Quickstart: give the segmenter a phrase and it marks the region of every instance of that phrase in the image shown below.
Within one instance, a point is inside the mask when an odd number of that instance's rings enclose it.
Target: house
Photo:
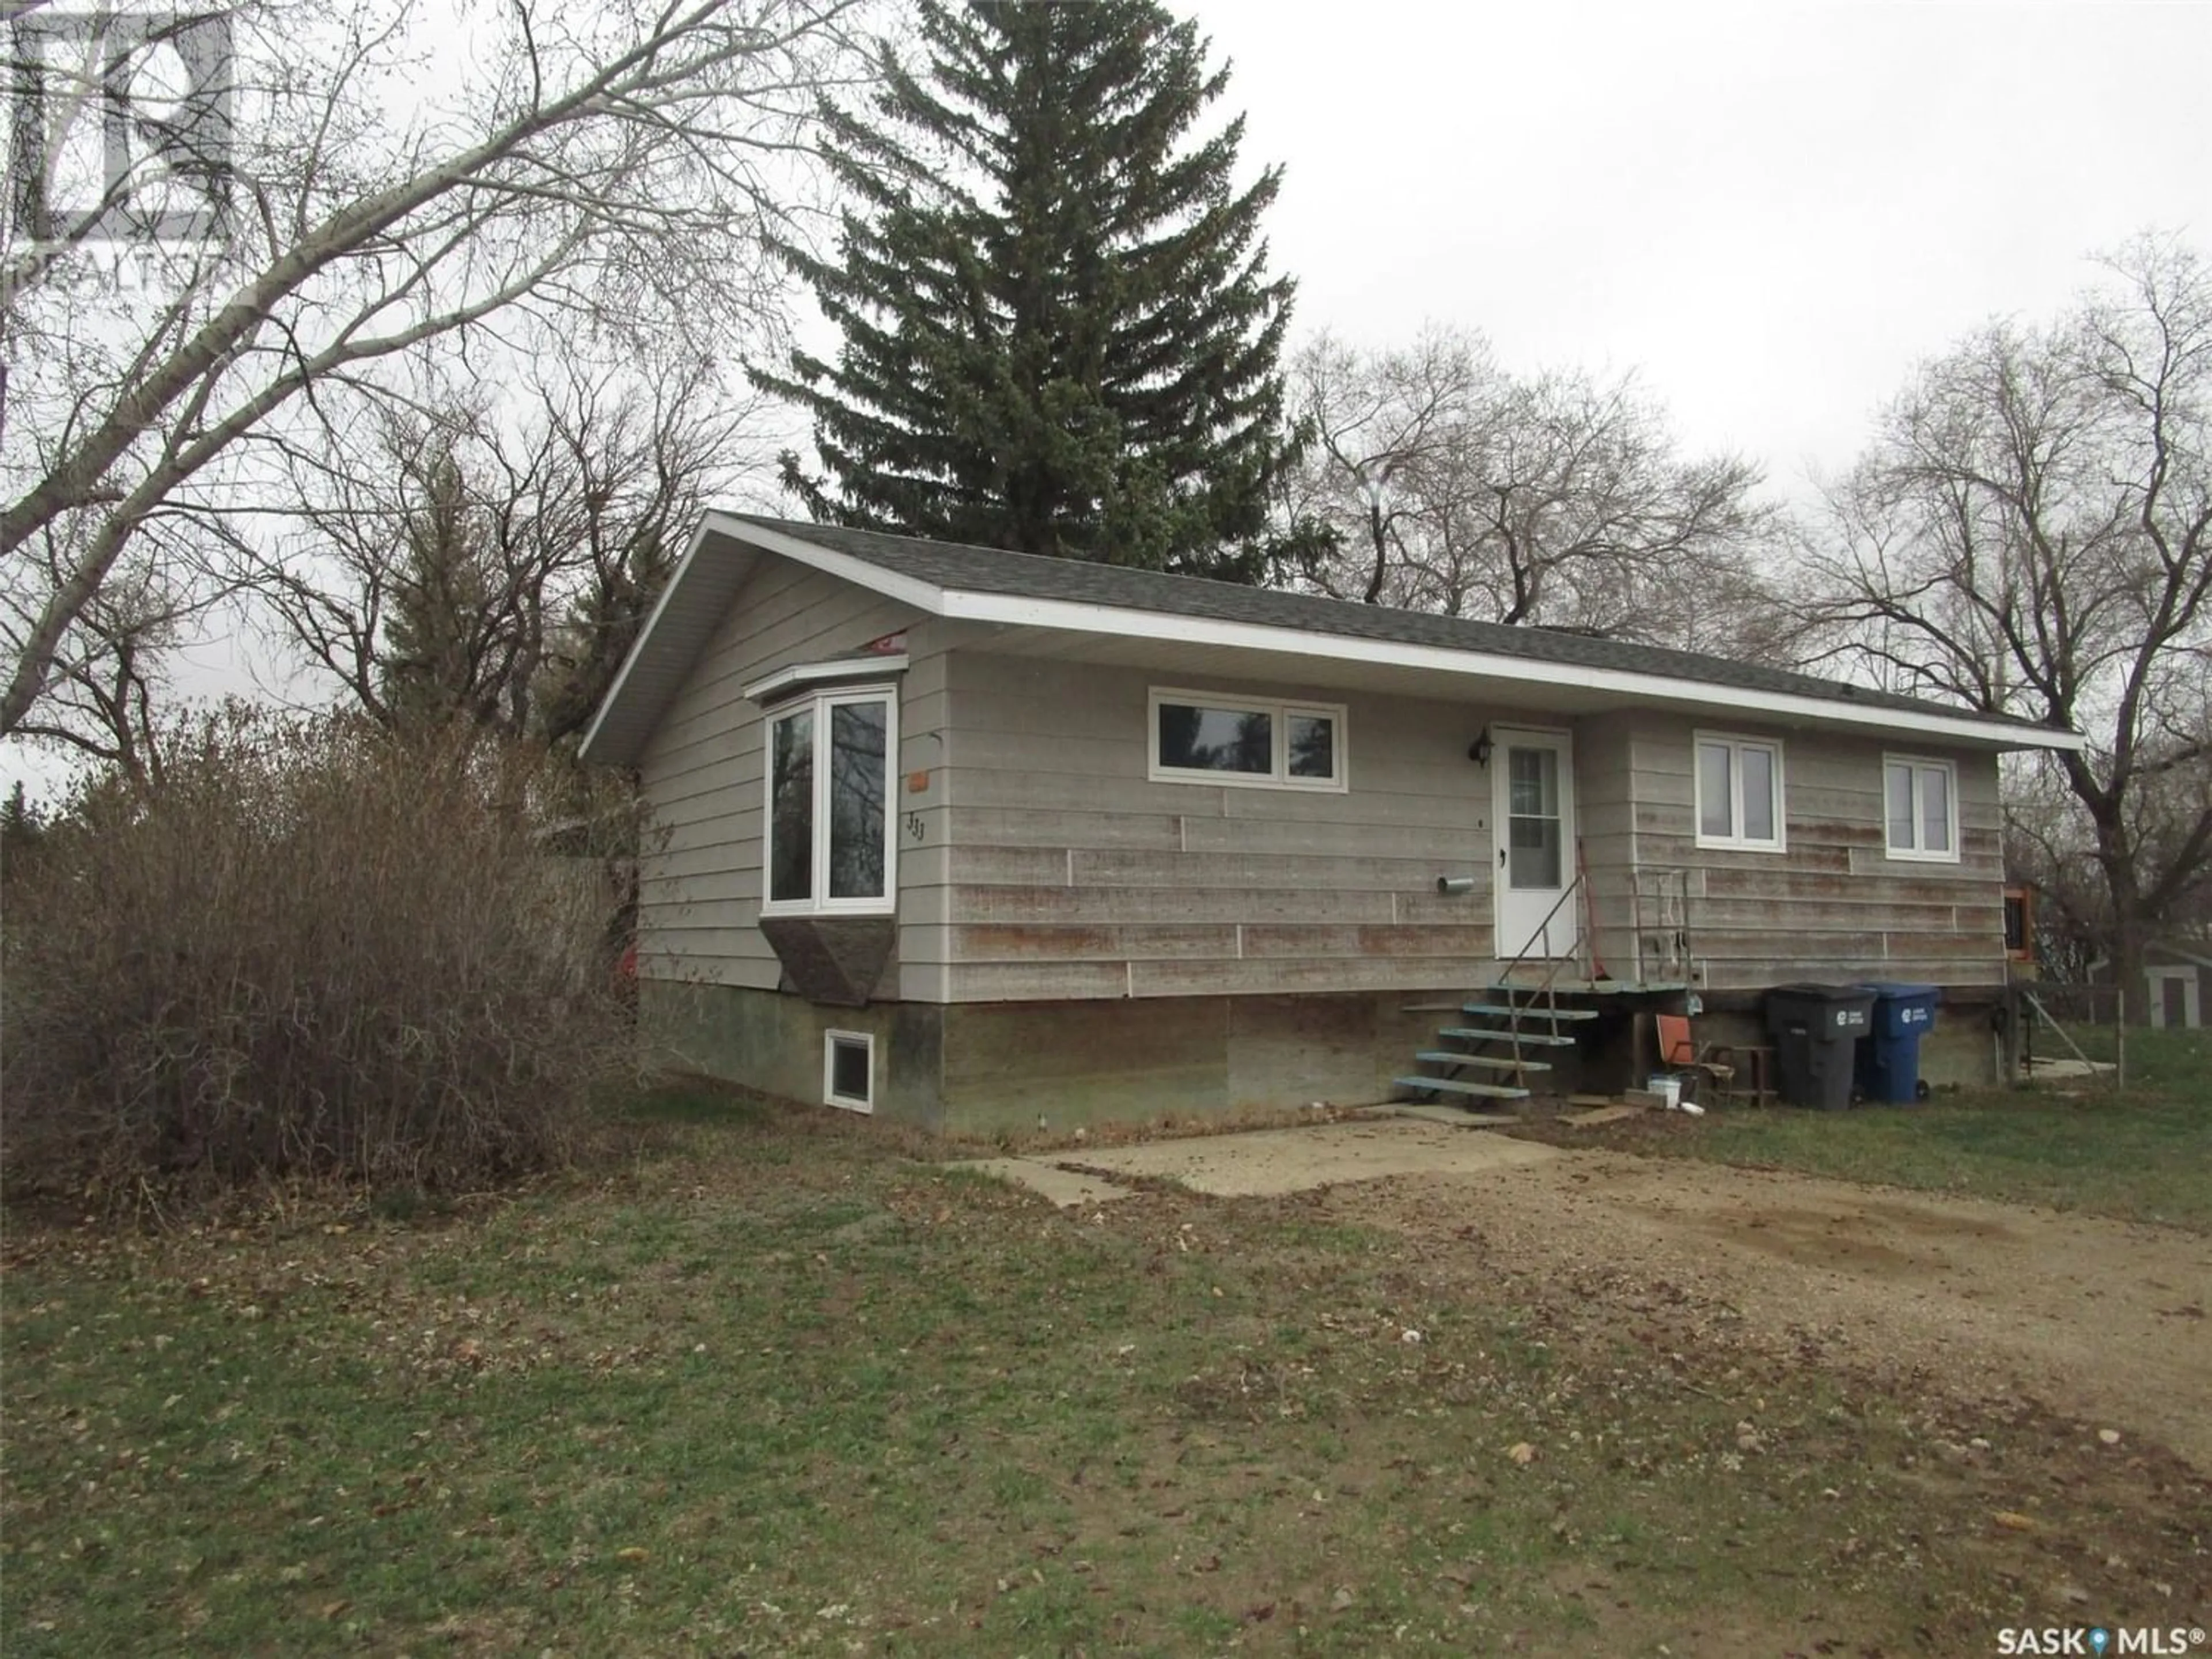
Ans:
[[[2076,747],[2075,736],[1765,667],[1541,629],[1501,626],[1109,567],[716,512],[707,516],[586,738],[587,759],[636,769],[656,832],[640,866],[640,1013],[647,1033],[686,1064],[770,1091],[967,1132],[1385,1098],[1410,1074],[1459,1099],[1627,1079],[1632,1009],[1702,1005],[1705,1034],[1759,1041],[1759,995],[1777,982],[1876,978],[1938,983],[1945,1000],[1923,1065],[1936,1078],[1994,1075],[1990,1015],[2008,976],[1996,764],[2005,750]]]

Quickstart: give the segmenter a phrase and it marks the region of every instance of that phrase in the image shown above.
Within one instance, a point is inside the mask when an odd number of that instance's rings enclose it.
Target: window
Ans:
[[[2024,885],[2006,887],[2003,897],[2003,924],[2007,957],[2014,961],[2032,963],[2035,958],[2033,890]]]
[[[1156,690],[1152,693],[1151,775],[1155,780],[1342,791],[1346,787],[1345,712],[1341,706],[1247,701],[1206,694]]]
[[[831,1030],[824,1033],[823,1096],[826,1103],[864,1113],[872,1111],[873,1036],[870,1034]]]
[[[819,910],[887,911],[892,908],[894,870],[890,828],[890,759],[896,739],[894,693],[880,689],[827,692],[770,711],[767,717],[765,910],[772,914]]]
[[[1699,732],[1694,735],[1697,846],[1780,852],[1784,849],[1782,748],[1778,743]]]
[[[1884,763],[1887,849],[1890,858],[1954,862],[1959,860],[1954,763],[1951,762],[1891,756]]]

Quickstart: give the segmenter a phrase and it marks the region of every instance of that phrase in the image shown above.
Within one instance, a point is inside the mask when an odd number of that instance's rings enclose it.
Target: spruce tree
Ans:
[[[1206,135],[1200,125],[1226,85],[1226,69],[1209,72],[1197,29],[1148,0],[980,0],[969,5],[922,0],[923,63],[911,70],[887,52],[872,114],[830,111],[831,166],[851,196],[835,262],[782,247],[844,338],[835,363],[794,351],[787,374],[757,372],[757,383],[798,403],[811,417],[820,473],[786,453],[783,480],[818,521],[1249,580],[1264,571],[1270,489],[1288,463],[1278,362],[1293,283],[1267,275],[1260,221],[1279,186],[1279,168],[1235,189],[1241,117]]]
[[[500,677],[509,654],[500,650],[509,630],[503,592],[493,572],[484,514],[450,447],[434,450],[422,467],[419,497],[406,518],[403,541],[388,578],[387,611],[378,656],[381,700],[388,723],[403,730],[430,729],[459,720],[492,727],[501,723],[511,688]]]

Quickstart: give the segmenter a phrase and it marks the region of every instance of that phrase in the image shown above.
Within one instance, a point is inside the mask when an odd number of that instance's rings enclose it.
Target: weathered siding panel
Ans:
[[[945,696],[941,660],[921,613],[786,561],[766,558],[738,593],[641,758],[640,771],[653,823],[639,873],[640,972],[644,976],[773,990],[781,978],[781,966],[757,927],[762,888],[763,723],[759,710],[742,696],[742,686],[778,667],[849,652],[881,635],[907,629],[912,665],[902,690],[902,763],[911,769],[933,767]],[[908,801],[902,781],[894,781],[902,810]],[[909,873],[901,861],[902,905]]]
[[[953,998],[980,1000],[1250,993],[1455,988],[1479,984],[1492,968],[1490,779],[1466,753],[1494,711],[1273,683],[1233,682],[959,650],[947,657],[951,695],[943,847],[909,853],[950,884],[949,929],[942,957]],[[1346,704],[1348,790],[1343,793],[1149,781],[1150,688],[1158,684],[1250,696]],[[1435,880],[1441,874],[1474,876],[1476,892],[1440,899]]]
[[[1622,722],[1632,751],[1636,849],[1647,867],[1677,867],[1687,872],[1691,946],[1714,990],[1754,989],[1794,980],[1922,980],[1953,987],[1996,986],[2004,981],[1997,767],[1990,754],[1729,723],[1729,733],[1780,741],[1784,752],[1784,853],[1698,848],[1695,836],[1692,733],[1712,724],[1650,713]],[[1885,850],[1883,755],[1901,750],[1952,759],[1958,775],[1960,859],[1956,864],[1893,860]]]
[[[1626,723],[1613,717],[1578,721],[1574,732],[1577,824],[1586,882],[1585,891],[1592,948],[1607,972],[1627,979],[1637,975],[1636,941],[1633,937],[1637,817],[1632,793],[1633,759]]]
[[[767,558],[740,591],[641,763],[661,842],[641,863],[641,969],[647,975],[774,989],[781,968],[760,933],[763,722],[742,685],[781,665],[836,654],[904,628],[913,662],[902,688],[900,775],[895,781],[900,897],[898,995],[932,1001],[1461,988],[1493,970],[1492,779],[1466,752],[1486,726],[1557,723],[1534,711],[992,654],[970,629],[948,625],[787,562]],[[1957,751],[1962,858],[1956,865],[1892,860],[1883,845],[1881,741],[1730,725],[1784,749],[1786,853],[1697,848],[1691,718],[1645,711],[1584,720],[1575,728],[1577,824],[1599,950],[1615,975],[1636,971],[1636,870],[1680,869],[1690,895],[1690,941],[1713,989],[1753,988],[1790,977],[1924,977],[1953,986],[1999,983],[2003,976],[1996,768],[1992,757]],[[1147,696],[1155,684],[1346,706],[1346,793],[1150,781]],[[1438,875],[1472,877],[1474,891],[1445,898],[1434,890]]]

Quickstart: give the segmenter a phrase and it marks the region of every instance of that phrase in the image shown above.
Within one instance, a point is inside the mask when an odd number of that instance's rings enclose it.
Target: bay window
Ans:
[[[763,912],[769,915],[822,911],[887,912],[893,908],[893,843],[890,822],[892,758],[896,739],[896,693],[886,688],[827,691],[769,709],[766,716],[766,781]]]

